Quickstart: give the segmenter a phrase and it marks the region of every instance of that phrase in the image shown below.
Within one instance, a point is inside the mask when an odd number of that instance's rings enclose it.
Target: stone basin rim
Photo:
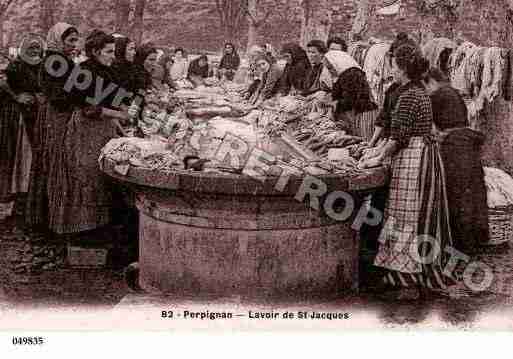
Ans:
[[[105,157],[102,161],[101,170],[108,176],[117,180],[135,185],[163,190],[186,191],[194,191],[208,193],[218,193],[240,195],[246,194],[251,195],[271,195],[275,196],[295,194],[297,190],[307,176],[313,177],[326,183],[330,191],[362,191],[381,187],[387,184],[388,169],[383,166],[367,170],[359,176],[350,176],[343,174],[334,174],[310,175],[305,172],[304,176],[297,176],[291,175],[287,185],[283,191],[279,191],[274,188],[276,183],[280,177],[276,176],[266,176],[262,182],[246,175],[223,173],[196,172],[177,169],[169,170],[157,170],[149,168],[129,166],[129,173],[125,176],[115,171],[116,162]]]

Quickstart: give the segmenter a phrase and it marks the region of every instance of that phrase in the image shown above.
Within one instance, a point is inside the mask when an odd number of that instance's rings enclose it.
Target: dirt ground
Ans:
[[[79,308],[114,308],[128,298],[144,300],[144,296],[134,294],[125,283],[123,269],[111,262],[103,268],[73,268],[66,263],[66,247],[61,243],[51,242],[42,235],[28,234],[21,230],[14,229],[5,223],[1,223],[0,231],[0,313],[3,307],[9,307],[11,311],[17,308]],[[421,322],[433,311],[439,312],[444,321],[453,325],[465,326],[471,324],[483,311],[509,309],[512,303],[513,281],[513,249],[507,244],[497,247],[486,248],[476,259],[488,265],[493,269],[495,282],[489,290],[481,293],[464,292],[453,298],[438,296],[430,297],[423,302],[387,300],[363,289],[358,295],[339,298],[321,303],[312,303],[312,308],[323,310],[347,309],[364,311],[370,309],[379,311],[382,323],[401,325]],[[362,269],[366,273],[372,273],[372,267],[363,264]],[[267,304],[289,306],[297,303],[267,303]]]

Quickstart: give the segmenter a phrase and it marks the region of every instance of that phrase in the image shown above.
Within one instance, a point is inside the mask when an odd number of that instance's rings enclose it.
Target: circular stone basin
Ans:
[[[276,189],[277,178],[267,178],[261,182],[243,175],[179,171],[165,171],[131,167],[125,177],[114,170],[115,163],[108,159],[103,159],[102,169],[108,175],[131,186],[137,195],[137,205],[140,215],[140,249],[139,260],[141,285],[145,290],[176,295],[211,295],[228,296],[237,295],[248,298],[257,298],[273,296],[307,298],[327,297],[357,290],[359,241],[358,232],[351,228],[360,209],[365,191],[385,185],[388,175],[386,168],[377,168],[357,177],[334,175],[317,176],[326,184],[326,194],[312,200],[310,196],[303,198],[305,184],[311,177],[291,177],[282,192]],[[331,218],[328,213],[341,213],[345,201],[325,201],[333,191],[343,191],[352,196],[354,207],[350,219]]]

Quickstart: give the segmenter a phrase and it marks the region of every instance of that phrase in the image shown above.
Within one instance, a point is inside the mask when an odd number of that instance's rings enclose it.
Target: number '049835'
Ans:
[[[13,345],[43,345],[44,341],[43,337],[13,337],[12,340]]]

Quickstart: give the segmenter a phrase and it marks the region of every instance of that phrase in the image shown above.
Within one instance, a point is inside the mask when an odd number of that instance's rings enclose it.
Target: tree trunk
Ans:
[[[357,12],[353,22],[351,31],[349,41],[354,41],[355,36],[364,38],[369,28],[371,16],[372,5],[369,0],[358,0],[357,3],[358,7],[357,8]]]
[[[40,4],[41,4],[40,24],[41,30],[43,34],[47,34],[52,26],[55,24],[54,16],[56,8],[56,0],[41,0]]]
[[[129,24],[130,8],[131,0],[116,0],[115,5],[116,16],[115,31],[117,33],[127,36],[129,35]]]
[[[315,39],[327,41],[332,25],[332,12],[331,5],[329,0],[302,0],[301,36],[300,41],[304,48],[308,42]]]
[[[132,40],[136,42],[137,44],[141,44],[143,38],[144,28],[144,13],[146,4],[146,0],[137,0],[134,13],[134,22],[132,30],[132,37],[131,35]]]
[[[2,14],[0,14],[0,48],[4,49],[6,45],[4,37],[4,15]]]
[[[253,46],[257,44],[258,32],[258,26],[257,22],[255,18],[257,13],[257,0],[248,0],[248,11],[249,15],[247,16],[248,20],[248,29],[247,52]]]

